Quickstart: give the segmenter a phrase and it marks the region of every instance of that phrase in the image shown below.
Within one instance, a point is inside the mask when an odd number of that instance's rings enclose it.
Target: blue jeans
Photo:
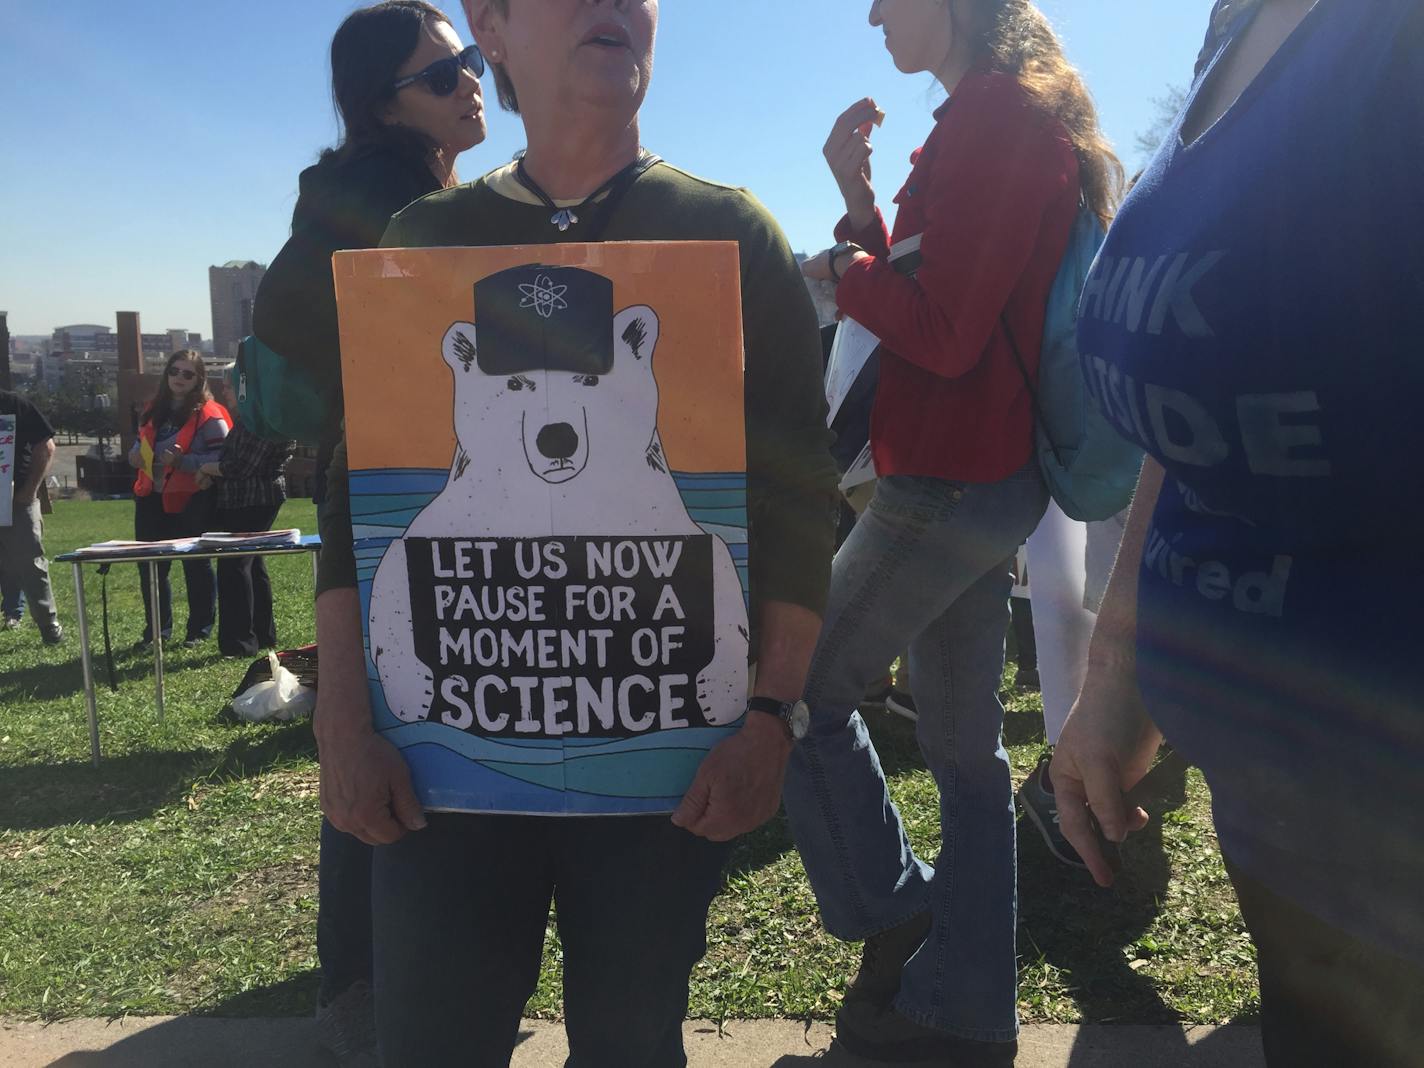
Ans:
[[[522,1010],[537,984],[552,899],[562,948],[564,1015],[570,1050],[566,1068],[684,1068],[683,1028],[691,969],[705,953],[707,910],[718,888],[730,844],[709,842],[674,827],[667,816],[571,818],[428,813],[429,827],[374,851],[372,893],[377,1030],[385,1068],[507,1068],[517,1040]]]
[[[968,484],[918,477],[881,478],[869,507],[835,558],[829,604],[806,690],[813,717],[808,736],[796,746],[788,770],[783,801],[828,931],[845,940],[863,939],[929,910],[933,923],[923,947],[906,963],[896,1009],[918,1023],[979,1041],[1008,1041],[1016,1035],[1016,884],[1015,829],[1009,762],[1002,741],[1003,708],[999,700],[1011,583],[1010,558],[1042,518],[1049,495],[1033,464],[997,484]],[[868,686],[907,645],[910,652],[910,685],[918,710],[917,741],[940,790],[942,850],[934,867],[915,856],[889,793],[876,751],[856,707]]]
[[[25,602],[23,590],[16,584],[13,588],[8,584],[0,585],[0,614],[6,619],[22,619]]]

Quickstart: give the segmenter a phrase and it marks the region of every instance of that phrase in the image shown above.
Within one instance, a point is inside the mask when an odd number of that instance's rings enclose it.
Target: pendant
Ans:
[[[579,220],[577,215],[571,209],[565,208],[556,212],[551,219],[551,223],[557,227],[561,233],[568,231],[571,226],[578,224]]]

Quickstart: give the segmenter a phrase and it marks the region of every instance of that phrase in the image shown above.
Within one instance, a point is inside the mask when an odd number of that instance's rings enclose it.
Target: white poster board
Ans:
[[[16,417],[12,415],[0,415],[0,526],[9,527],[13,522],[14,476],[17,450],[16,433]]]

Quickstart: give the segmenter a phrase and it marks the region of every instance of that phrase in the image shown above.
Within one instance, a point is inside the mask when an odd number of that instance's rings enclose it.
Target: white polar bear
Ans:
[[[657,430],[658,390],[651,365],[659,334],[659,319],[651,307],[634,305],[614,316],[614,368],[604,376],[541,370],[512,375],[489,375],[477,366],[477,326],[457,321],[445,334],[441,350],[455,377],[454,422],[458,444],[446,486],[411,522],[404,537],[436,538],[703,535],[688,513],[667,464]],[[407,723],[428,719],[433,702],[434,674],[417,656],[413,636],[405,538],[391,542],[374,575],[368,626],[372,653],[390,710]],[[696,689],[703,716],[710,725],[727,725],[743,715],[747,696],[747,613],[739,574],[725,543],[713,536],[714,655],[698,677]]]

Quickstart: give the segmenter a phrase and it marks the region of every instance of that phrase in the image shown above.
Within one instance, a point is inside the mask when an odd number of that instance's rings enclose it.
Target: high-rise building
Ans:
[[[222,358],[235,359],[239,340],[252,333],[252,309],[258,286],[266,270],[265,266],[251,261],[233,260],[220,267],[209,267],[213,347],[214,354]]]

